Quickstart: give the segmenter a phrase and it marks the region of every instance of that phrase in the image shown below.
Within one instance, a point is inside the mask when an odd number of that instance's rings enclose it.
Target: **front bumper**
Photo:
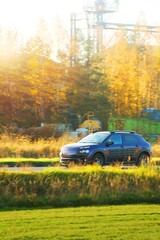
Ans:
[[[71,157],[60,157],[60,164],[63,166],[68,166],[70,164],[83,164],[81,165],[89,163],[89,158],[87,157],[73,157],[75,158]]]

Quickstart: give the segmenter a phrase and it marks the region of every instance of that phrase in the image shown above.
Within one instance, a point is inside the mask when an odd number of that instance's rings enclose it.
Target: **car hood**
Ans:
[[[99,145],[96,143],[82,143],[76,142],[78,143],[73,143],[64,145],[63,148],[78,148],[85,147],[83,148],[87,147]]]

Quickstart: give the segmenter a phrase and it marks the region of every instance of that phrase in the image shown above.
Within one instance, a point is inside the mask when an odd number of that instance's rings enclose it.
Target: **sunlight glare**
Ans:
[[[70,23],[70,12],[82,12],[85,0],[77,1],[79,0],[0,0],[0,27],[6,27],[12,29],[16,29],[22,34],[26,36],[30,36],[30,35],[34,34],[35,30],[37,24],[40,19],[45,19],[46,22],[51,23],[53,22],[53,18],[56,16],[60,17],[65,24],[67,19],[69,25]],[[144,13],[144,20],[146,15],[146,20],[148,24],[160,24],[160,17],[159,13],[160,5],[160,0],[119,0],[119,9],[117,13],[113,14],[113,21],[118,22],[132,23],[136,22],[141,12]]]
[[[67,14],[72,11],[77,11],[82,5],[82,3],[78,3],[74,0],[66,0],[68,1],[60,0],[57,1],[51,0],[0,0],[0,27],[5,27],[13,29],[18,29],[18,31],[22,32],[26,35],[30,35],[35,29],[35,26],[40,19],[44,19],[47,21],[51,21],[55,15],[63,16],[63,17]]]

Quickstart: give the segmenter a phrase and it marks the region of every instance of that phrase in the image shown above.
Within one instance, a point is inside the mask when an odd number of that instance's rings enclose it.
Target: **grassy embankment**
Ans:
[[[72,240],[78,239],[89,240],[102,240],[106,239],[111,240],[113,239],[118,240],[126,240],[130,239],[135,240],[159,240],[160,232],[160,205],[147,205],[131,205],[88,207],[72,208],[50,209],[38,209],[36,210],[32,209],[17,211],[0,211],[0,239],[6,240],[21,239],[44,239],[51,240],[56,239],[63,240],[67,239]]]
[[[99,166],[88,166],[79,168],[77,167],[69,169],[49,168],[45,171],[37,172],[25,171],[27,172],[8,172],[4,170],[0,170],[0,207],[34,207],[51,206],[55,207],[74,206],[105,204],[139,203],[143,202],[150,203],[160,203],[160,171],[153,168],[149,168],[129,169],[125,170],[118,168],[107,168],[103,169]]]

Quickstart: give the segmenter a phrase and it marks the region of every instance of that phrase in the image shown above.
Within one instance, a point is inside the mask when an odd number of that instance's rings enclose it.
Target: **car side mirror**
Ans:
[[[108,140],[106,144],[108,146],[109,146],[114,144],[114,141],[110,140]]]

